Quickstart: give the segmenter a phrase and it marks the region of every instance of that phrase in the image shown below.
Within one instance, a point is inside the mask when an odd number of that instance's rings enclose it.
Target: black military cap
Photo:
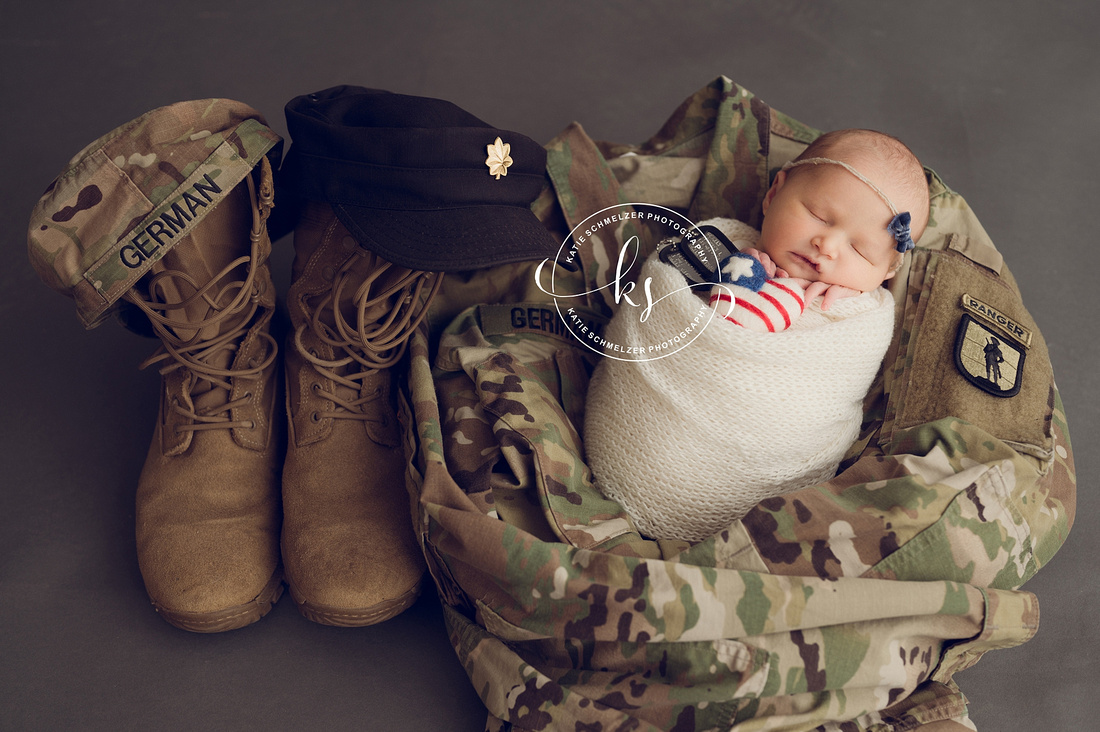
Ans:
[[[542,146],[522,134],[495,128],[448,101],[351,86],[339,86],[292,99],[285,108],[292,143],[280,179],[300,198],[327,202],[359,243],[397,265],[427,271],[458,271],[511,262],[552,257],[558,245],[529,208],[544,186],[546,153]]]

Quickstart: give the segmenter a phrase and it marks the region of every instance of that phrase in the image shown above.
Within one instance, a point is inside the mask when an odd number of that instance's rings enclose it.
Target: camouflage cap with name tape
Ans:
[[[100,324],[117,302],[159,259],[194,228],[272,150],[277,157],[281,140],[256,110],[239,102],[221,98],[181,102],[152,110],[96,140],[75,156],[47,189],[31,213],[28,235],[29,261],[46,285],[76,300],[78,316],[87,329]]]

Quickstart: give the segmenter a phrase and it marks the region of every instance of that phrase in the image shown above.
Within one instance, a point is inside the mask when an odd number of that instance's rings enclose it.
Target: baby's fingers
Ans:
[[[821,307],[822,311],[827,311],[832,303],[839,299],[858,296],[861,292],[850,288],[838,285],[831,285],[825,292]]]
[[[807,303],[811,302],[819,296],[825,293],[829,290],[830,284],[819,281],[815,281],[810,283],[805,289],[805,299]],[[822,309],[828,309],[823,303]]]
[[[776,265],[767,254],[760,250],[751,247],[745,249],[742,253],[750,255],[758,261],[764,268],[766,273],[769,278],[776,276]]]

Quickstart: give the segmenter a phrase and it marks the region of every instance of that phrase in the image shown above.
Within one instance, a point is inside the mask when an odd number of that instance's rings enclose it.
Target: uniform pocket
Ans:
[[[883,432],[887,442],[895,432],[952,416],[972,423],[1024,453],[1046,461],[1053,447],[1052,425],[1054,382],[1046,344],[1021,299],[1018,290],[1006,267],[998,274],[953,251],[917,251],[911,271],[924,278],[922,282],[910,282],[909,311],[903,317],[900,349],[894,369],[887,411],[889,429]]]

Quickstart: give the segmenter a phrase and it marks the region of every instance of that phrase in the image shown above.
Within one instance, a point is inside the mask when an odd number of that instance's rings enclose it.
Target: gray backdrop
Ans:
[[[487,121],[545,142],[575,119],[595,138],[638,143],[656,131],[682,99],[724,73],[776,108],[818,128],[871,127],[895,133],[968,200],[1009,263],[1046,338],[1067,410],[1080,479],[1077,524],[1059,556],[1026,587],[1040,596],[1043,626],[1031,643],[992,653],[956,679],[972,701],[972,717],[982,731],[1093,729],[1085,700],[1095,698],[1099,592],[1092,568],[1096,555],[1096,306],[1081,300],[1096,277],[1100,163],[1095,134],[1100,113],[1099,6],[1093,0],[1047,3],[1019,0],[688,2],[333,2],[38,2],[4,0],[0,23],[0,214],[0,326],[5,357],[0,385],[0,728],[7,730],[252,729],[480,730],[484,717],[478,699],[448,645],[435,596],[423,597],[411,611],[378,627],[347,630],[309,624],[286,598],[258,625],[207,637],[176,630],[152,613],[143,590],[133,547],[133,493],[155,414],[158,376],[135,367],[156,346],[111,324],[85,333],[70,304],[40,283],[25,260],[25,226],[35,199],[71,156],[96,137],[154,107],[186,99],[224,95],[250,103],[284,136],[283,105],[292,97],[344,82],[449,99]],[[275,277],[285,293],[292,251],[289,238],[276,242]]]

